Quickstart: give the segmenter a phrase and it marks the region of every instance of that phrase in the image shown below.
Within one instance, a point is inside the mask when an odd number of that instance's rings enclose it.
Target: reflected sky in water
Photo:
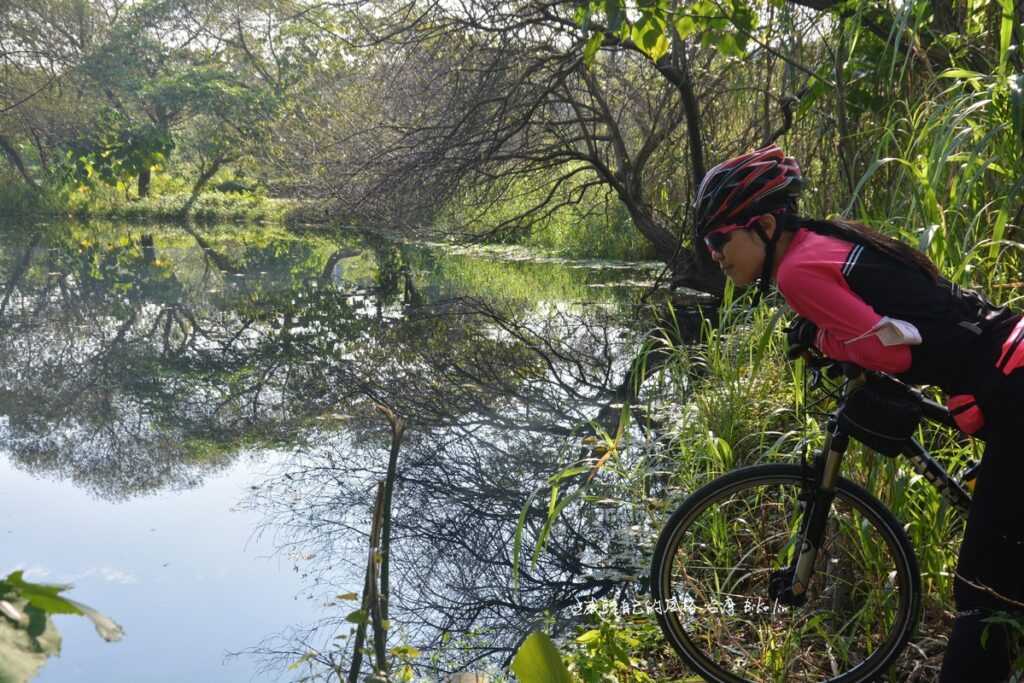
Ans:
[[[257,511],[232,510],[252,484],[262,479],[261,467],[242,456],[227,470],[207,477],[202,487],[114,503],[100,500],[67,482],[37,478],[12,468],[6,451],[0,450],[0,532],[3,552],[0,568],[5,574],[16,568],[25,568],[28,580],[75,584],[68,596],[101,610],[124,626],[127,636],[118,643],[103,643],[88,620],[58,615],[55,620],[64,640],[61,657],[49,660],[36,680],[42,683],[145,681],[209,681],[228,682],[253,680],[257,663],[247,656],[224,662],[226,651],[247,649],[289,624],[308,623],[324,613],[320,603],[301,595],[302,582],[286,557],[273,557],[271,540],[251,538],[260,520]],[[270,675],[256,680],[277,680]]]

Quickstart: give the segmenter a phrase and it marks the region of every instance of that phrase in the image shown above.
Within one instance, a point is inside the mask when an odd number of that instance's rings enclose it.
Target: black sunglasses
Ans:
[[[736,230],[749,228],[762,217],[759,215],[753,217],[743,224],[732,224],[723,226],[707,233],[704,237],[705,244],[710,252],[720,254]]]

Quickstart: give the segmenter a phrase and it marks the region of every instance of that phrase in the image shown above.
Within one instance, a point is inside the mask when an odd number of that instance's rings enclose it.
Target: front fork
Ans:
[[[815,458],[810,480],[804,482],[800,498],[803,511],[800,528],[797,538],[799,552],[792,564],[788,567],[772,572],[769,585],[770,599],[784,605],[799,606],[805,602],[807,589],[818,553],[821,547],[831,505],[834,498],[842,460],[849,443],[849,436],[839,433],[833,420],[829,422],[829,433],[825,446]]]

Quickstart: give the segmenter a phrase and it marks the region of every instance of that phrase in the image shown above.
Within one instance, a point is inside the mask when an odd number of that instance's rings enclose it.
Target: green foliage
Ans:
[[[595,198],[588,211],[575,207],[564,209],[547,221],[532,225],[528,233],[517,235],[508,240],[513,243],[572,258],[594,258],[632,260],[649,260],[654,256],[652,247],[634,227],[624,207],[612,198]]]
[[[262,41],[279,37],[248,33],[250,19],[258,12],[258,25],[281,26],[270,18],[278,8],[277,4],[248,11],[240,6],[218,5],[197,13],[174,1],[134,3],[113,14],[82,4],[43,3],[27,9],[17,20],[0,27],[0,38],[12,41],[14,53],[27,55],[24,65],[4,67],[4,81],[15,75],[14,94],[4,93],[1,110],[9,98],[17,100],[3,134],[22,155],[26,172],[37,184],[62,183],[72,190],[81,185],[127,186],[137,176],[142,195],[151,168],[183,161],[195,168],[198,190],[217,168],[255,154],[266,140],[289,87],[297,82],[303,66],[280,61],[271,67],[261,62]],[[295,52],[293,46],[272,51],[282,60]],[[52,63],[61,63],[59,80],[52,77]]]
[[[572,683],[572,679],[559,653],[548,636],[539,632],[534,632],[529,635],[517,652],[510,667],[521,683]]]
[[[124,219],[131,221],[176,221],[181,219],[183,210],[191,196],[186,192],[162,193],[156,190],[144,199],[126,199],[121,189],[98,186],[80,188],[68,194],[66,212],[78,218],[91,218]],[[270,198],[247,192],[238,193],[206,192],[199,195],[188,217],[193,220],[206,223],[247,222],[282,222],[298,204],[292,201]]]
[[[511,668],[521,683],[651,683],[666,677],[655,678],[649,673],[650,663],[645,657],[655,655],[664,644],[660,631],[652,619],[646,617],[630,620],[621,616],[613,600],[599,602],[589,624],[577,637],[568,640],[560,652],[544,633],[532,632],[517,652]]]
[[[697,34],[703,47],[713,47],[726,57],[742,57],[745,53],[747,44],[755,26],[756,16],[754,9],[744,0],[698,0],[673,4],[665,0],[640,0],[635,6],[622,0],[591,0],[578,6],[575,18],[579,26],[591,34],[584,48],[584,61],[590,65],[602,44],[608,39],[614,42],[631,41],[655,63],[667,54],[671,47],[672,33],[684,40]]]
[[[621,683],[653,683],[654,679],[644,669],[648,663],[641,658],[642,653],[655,648],[654,642],[661,639],[661,634],[650,620],[640,624],[626,622],[617,614],[613,617],[601,616],[596,625],[578,636],[568,651],[567,658],[570,671],[576,674],[576,679],[586,683],[604,683],[610,681]]]
[[[169,132],[149,123],[136,124],[115,110],[106,110],[95,124],[97,132],[95,137],[88,138],[72,146],[65,154],[65,180],[73,185],[93,185],[97,180],[112,185],[135,177],[153,167],[165,162],[173,149],[175,144]]]
[[[483,248],[456,249],[442,258],[425,254],[408,254],[411,269],[432,272],[436,283],[449,295],[458,296],[469,294],[486,296],[505,301],[513,300],[532,303],[569,299],[576,301],[616,301],[630,298],[635,292],[627,288],[606,286],[590,288],[589,282],[595,274],[605,281],[612,279],[606,273],[571,267],[577,264],[556,259],[552,260],[520,248]]]
[[[694,346],[678,346],[672,341],[673,335],[665,333],[660,342],[672,350],[673,360],[660,375],[661,391],[671,391],[684,414],[674,435],[677,461],[688,491],[692,484],[691,476],[703,477],[764,460],[776,459],[796,445],[802,435],[803,423],[792,395],[793,377],[790,370],[781,360],[783,355],[780,337],[782,308],[751,307],[751,291],[736,299],[729,287],[718,321],[706,320],[702,326],[702,342]]]
[[[22,683],[30,680],[49,657],[60,653],[61,638],[49,617],[56,614],[85,616],[92,621],[98,634],[106,641],[120,640],[124,633],[119,625],[90,607],[61,596],[71,586],[32,583],[24,580],[22,571],[15,571],[0,580],[0,683]]]
[[[1021,76],[986,75],[963,70],[949,70],[940,74],[937,83],[947,84],[943,90],[914,102],[898,101],[888,108],[883,124],[885,133],[881,136],[877,158],[857,184],[854,197],[869,220],[926,251],[945,274],[963,285],[981,287],[997,301],[1013,301],[1022,261],[1019,227],[1019,201],[1024,175],[1024,104],[1020,95]]]

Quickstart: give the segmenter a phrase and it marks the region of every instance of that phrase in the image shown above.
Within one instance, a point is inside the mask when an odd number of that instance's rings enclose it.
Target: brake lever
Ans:
[[[822,376],[821,369],[817,367],[811,367],[810,370],[811,379],[809,385],[809,389],[813,390],[817,390],[820,386],[822,381]]]

